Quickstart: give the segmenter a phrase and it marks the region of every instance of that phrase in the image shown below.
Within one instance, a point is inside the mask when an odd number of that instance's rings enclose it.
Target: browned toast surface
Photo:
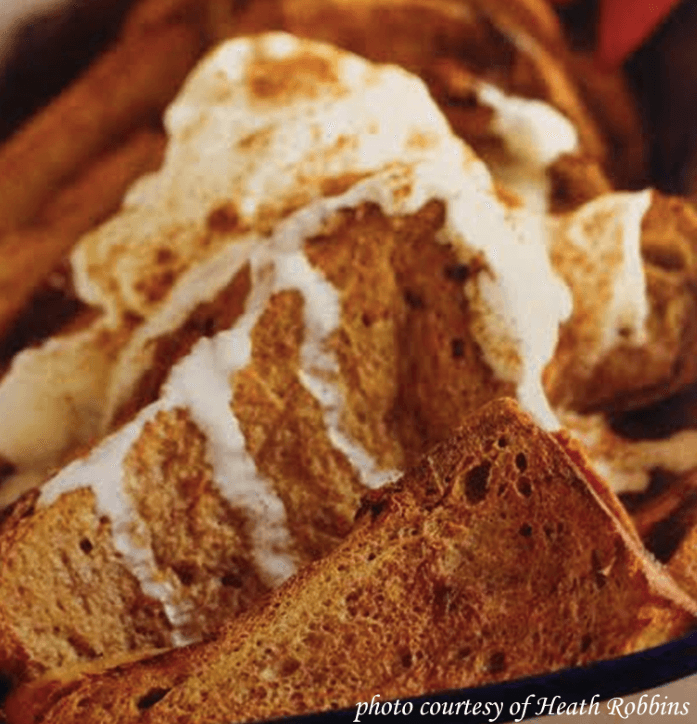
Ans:
[[[381,687],[390,697],[486,683],[625,653],[678,635],[692,619],[694,607],[646,557],[621,506],[577,448],[542,434],[508,402],[489,407],[399,484],[367,498],[355,530],[343,544],[365,485],[303,379],[301,357],[310,325],[303,314],[310,301],[301,286],[274,292],[251,330],[251,359],[229,379],[231,408],[255,467],[281,502],[292,539],[289,555],[299,566],[329,553],[329,558],[302,571],[264,608],[229,624],[216,641],[103,673],[63,674],[65,684],[51,678],[18,692],[11,713],[36,693],[36,702],[18,721],[123,720],[166,721],[252,719],[347,705]],[[495,377],[471,332],[471,310],[462,283],[483,271],[476,256],[465,263],[452,244],[443,242],[444,205],[436,198],[413,213],[392,216],[369,202],[334,214],[325,233],[304,241],[302,252],[314,270],[334,288],[340,301],[340,325],[324,343],[339,363],[335,381],[343,396],[342,429],[385,470],[415,464],[431,445],[446,438],[468,412],[514,388]],[[79,487],[39,509],[33,492],[5,514],[0,530],[0,671],[19,680],[33,677],[50,667],[175,644],[163,602],[145,592],[113,543],[112,523],[88,487]],[[172,406],[147,421],[123,462],[124,497],[148,526],[128,533],[151,550],[156,569],[154,585],[174,585],[176,604],[187,598],[188,621],[179,633],[210,636],[224,621],[251,607],[271,587],[255,567],[250,519],[218,490],[205,431],[185,408]],[[402,34],[404,61],[430,83],[460,134],[496,154],[501,141],[490,134],[491,109],[475,100],[466,77],[472,68],[511,91],[549,100],[579,125],[584,155],[564,157],[548,168],[553,211],[569,211],[611,188],[601,166],[605,145],[560,65],[545,64],[558,38],[550,25],[533,57],[513,53],[510,33],[520,18],[471,3],[476,20],[465,34],[471,55],[460,65],[432,61],[438,50],[455,55],[464,29],[447,21],[454,5],[417,38],[413,16],[387,1],[366,4]],[[566,404],[575,409],[624,409],[662,398],[695,380],[697,218],[678,202],[658,197],[644,219],[641,241],[651,307],[645,348],[621,348],[576,381],[560,366]],[[210,301],[200,303],[178,327],[153,339],[153,361],[114,418],[115,429],[159,397],[173,364],[190,353],[198,340],[229,328],[243,315],[251,284],[247,265]],[[239,22],[230,2],[206,2],[205,19],[195,19],[191,1],[145,1],[128,26],[142,44],[161,22],[184,34],[191,60],[212,40],[259,26],[264,2],[253,3]],[[223,205],[208,218],[210,234],[238,233],[236,212]],[[271,25],[292,27],[303,2],[269,3]],[[339,44],[377,58],[369,22],[358,34],[339,37]],[[361,180],[360,175],[325,179],[322,196],[337,196]],[[78,169],[57,164],[53,176],[63,184],[84,172],[82,155]],[[161,139],[153,133],[143,169],[159,163]],[[74,192],[47,214],[62,218],[74,210]],[[166,81],[162,93],[173,93],[184,70],[178,67]],[[501,57],[493,69],[482,60],[492,45]],[[85,158],[102,142],[86,134]],[[500,199],[515,208],[517,197],[500,188]],[[36,204],[45,192],[45,179],[37,177]],[[31,210],[17,203],[20,225]],[[160,286],[165,297],[171,282],[165,275]]]
[[[258,609],[228,625],[214,641],[97,674],[86,674],[52,689],[47,701],[34,703],[33,718],[22,715],[22,692],[8,702],[9,721],[76,722],[200,722],[248,721],[329,708],[352,706],[379,691],[385,699],[518,677],[623,654],[670,639],[692,624],[695,606],[644,555],[554,439],[539,430],[510,400],[487,405],[399,482],[365,498],[352,535],[329,556],[305,568]]]
[[[0,639],[2,670],[24,680],[50,668],[175,642],[168,618],[183,616],[179,633],[188,641],[212,634],[224,620],[238,615],[271,586],[260,560],[264,546],[257,537],[273,527],[258,509],[226,499],[224,478],[243,478],[248,465],[254,468],[256,494],[282,510],[290,541],[280,544],[298,567],[331,551],[348,534],[366,484],[361,467],[338,444],[321,404],[303,384],[302,344],[312,333],[312,320],[305,314],[313,289],[299,276],[264,302],[256,323],[247,333],[251,349],[249,362],[227,380],[224,391],[230,401],[212,429],[204,430],[185,405],[144,412],[145,421],[135,418],[63,473],[71,483],[54,500],[33,504],[35,492],[17,505],[0,528],[0,614],[11,635]],[[327,232],[304,241],[304,254],[336,289],[341,311],[337,329],[326,339],[340,360],[335,381],[345,398],[345,428],[380,470],[399,469],[416,462],[422,454],[482,404],[513,389],[496,379],[482,358],[470,332],[470,309],[461,285],[461,275],[478,273],[460,263],[454,249],[433,239],[443,223],[443,206],[434,201],[414,214],[390,217],[371,204],[341,210],[327,225]],[[243,268],[211,303],[196,308],[181,328],[156,341],[155,362],[122,409],[131,417],[162,394],[160,385],[180,355],[189,353],[197,338],[239,326],[239,312],[252,282]],[[244,450],[216,470],[211,462],[224,446],[218,437],[228,424],[239,425]],[[84,476],[79,467],[93,461],[123,439],[124,455]],[[201,360],[199,385],[215,371]],[[142,592],[168,585],[172,598]],[[153,557],[136,564],[141,548]],[[233,351],[244,337],[224,342]]]

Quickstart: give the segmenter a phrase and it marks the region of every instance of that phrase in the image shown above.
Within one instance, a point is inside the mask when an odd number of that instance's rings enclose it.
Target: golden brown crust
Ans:
[[[385,699],[418,695],[428,691],[476,685],[615,656],[667,640],[694,622],[695,605],[652,565],[560,447],[526,418],[512,401],[496,401],[471,417],[465,426],[398,483],[366,497],[352,535],[329,556],[305,568],[256,611],[228,625],[217,640],[177,652],[94,675],[85,675],[59,689],[34,721],[67,723],[89,716],[92,723],[165,722],[193,716],[200,722],[251,720],[354,705],[379,690]],[[22,691],[7,704],[10,724],[21,721]]]
[[[623,525],[628,534],[632,536],[636,542],[640,543],[640,534],[636,526],[636,522],[631,518],[626,509],[604,480],[596,472],[592,462],[582,444],[577,441],[571,434],[563,430],[554,434],[555,438],[586,479],[588,483],[603,502],[612,512],[618,522]]]

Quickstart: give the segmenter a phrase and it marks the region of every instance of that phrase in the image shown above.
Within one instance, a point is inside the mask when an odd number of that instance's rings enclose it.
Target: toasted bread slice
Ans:
[[[548,429],[558,427],[541,387],[542,368],[554,351],[558,326],[568,312],[566,291],[551,270],[544,239],[515,224],[481,161],[449,129],[418,80],[395,68],[376,66],[325,45],[273,33],[224,45],[200,67],[169,114],[175,141],[162,170],[138,184],[127,208],[79,248],[84,289],[113,312],[100,322],[124,324],[125,311],[140,312],[136,330],[121,347],[112,410],[112,434],[7,514],[0,536],[4,564],[0,574],[3,666],[15,677],[30,677],[47,668],[146,646],[185,642],[207,635],[304,564],[332,550],[348,531],[361,494],[393,477],[451,431],[468,412],[497,397],[513,394]],[[411,115],[372,117],[374,101],[412,98]],[[71,359],[87,372],[101,371],[79,354],[92,339],[83,333]],[[4,444],[12,432],[25,445],[29,436],[5,424]],[[131,613],[145,601],[150,614],[144,622]],[[230,146],[229,115],[235,118],[236,145]],[[212,155],[225,172],[210,178]],[[73,397],[58,389],[61,404],[76,404]],[[316,133],[325,126],[333,130],[322,143]],[[211,142],[190,146],[192,133]]]
[[[540,430],[512,401],[498,400],[471,416],[463,427],[397,483],[364,499],[353,533],[334,552],[305,568],[256,610],[228,625],[214,641],[95,674],[86,673],[70,681],[44,682],[17,693],[6,705],[10,724],[30,722],[170,722],[190,718],[202,723],[248,721],[356,705],[379,691],[384,699],[409,697],[431,691],[484,684],[625,654],[673,638],[694,622],[695,604],[644,553],[554,438]]]
[[[694,383],[697,375],[697,297],[697,215],[685,200],[651,191],[637,194],[611,194],[600,197],[563,218],[560,229],[552,238],[551,252],[554,265],[574,291],[574,314],[562,332],[554,364],[548,372],[546,389],[554,405],[584,411],[604,409],[616,412],[641,407],[665,399]],[[587,294],[591,284],[596,293]]]
[[[325,45],[271,34],[226,44],[202,66],[171,113],[183,143],[170,152],[174,160],[193,151],[185,141],[191,132],[208,132],[229,152],[229,123],[221,106],[258,104],[257,113],[232,112],[243,148],[256,139],[267,152],[243,159],[239,145],[232,148],[243,169],[238,176],[220,174],[229,191],[208,177],[210,145],[187,178],[167,165],[135,191],[151,200],[114,218],[81,252],[96,296],[118,289],[111,302],[156,305],[160,272],[149,265],[153,255],[177,269],[187,263],[192,269],[131,337],[124,379],[119,379],[114,432],[47,482],[35,502],[31,496],[7,514],[1,533],[0,614],[7,632],[5,664],[15,677],[32,676],[42,669],[148,645],[185,642],[212,633],[223,619],[243,611],[264,590],[278,585],[301,565],[330,551],[348,532],[361,494],[393,477],[476,408],[497,396],[517,394],[550,427],[556,424],[542,392],[539,367],[552,353],[568,297],[550,269],[543,240],[516,235],[483,164],[450,131],[418,80],[395,68],[376,66]],[[159,247],[147,234],[158,209],[166,224],[172,223],[171,197],[161,187],[192,183],[191,196],[207,201],[169,246]],[[379,123],[370,113],[376,98],[413,99],[412,113]],[[221,88],[220,70],[232,74],[218,105],[193,112],[199,98]],[[146,599],[153,613],[146,623],[131,616]],[[532,323],[518,299],[531,299],[539,311]],[[328,140],[315,144],[316,130],[331,128]],[[521,268],[541,281],[531,288]],[[295,70],[279,83],[279,70]]]

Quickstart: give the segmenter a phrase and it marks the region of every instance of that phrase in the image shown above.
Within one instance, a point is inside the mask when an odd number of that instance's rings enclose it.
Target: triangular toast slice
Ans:
[[[186,643],[204,637],[270,587],[276,587],[302,565],[329,552],[348,533],[363,492],[397,476],[460,423],[466,413],[497,397],[517,395],[552,428],[557,423],[545,399],[540,379],[542,364],[553,354],[559,323],[570,310],[568,294],[551,269],[542,238],[526,238],[510,225],[486,168],[451,132],[420,81],[395,68],[375,66],[330,47],[275,33],[225,44],[200,67],[168,117],[199,126],[183,109],[197,107],[197,81],[218,83],[225,69],[234,113],[222,113],[220,143],[242,167],[233,175],[248,191],[236,189],[228,162],[218,175],[203,156],[197,167],[212,198],[214,227],[204,232],[196,222],[185,228],[220,247],[191,260],[160,309],[150,310],[119,354],[114,432],[3,514],[0,525],[0,673],[22,681],[56,667],[128,651]],[[108,279],[135,266],[152,271],[135,233],[149,214],[141,207],[136,225],[133,211],[124,230],[116,217],[82,250]],[[244,159],[229,149],[227,131],[234,118],[238,136],[262,124],[271,150]],[[135,195],[149,189],[168,224],[172,214],[158,174],[142,180]],[[411,110],[397,115],[379,110],[414,94]],[[239,229],[240,198],[255,201],[243,234]],[[171,184],[183,177],[202,194],[200,182],[164,164]],[[300,193],[291,198],[280,193],[276,176]],[[314,144],[318,128],[333,129],[324,146]],[[373,107],[388,118],[371,125]],[[273,85],[283,71],[287,87]],[[23,431],[22,440],[45,439]],[[183,241],[181,253],[197,253]],[[217,176],[232,188],[217,188]],[[270,187],[259,193],[260,178]]]
[[[215,640],[97,673],[84,673],[69,681],[43,681],[20,690],[7,702],[9,724],[32,721],[53,722],[225,722],[261,720],[311,711],[354,706],[380,692],[383,700],[510,679],[617,656],[663,642],[684,632],[693,622],[697,607],[648,556],[604,501],[559,440],[538,428],[511,400],[497,400],[470,417],[462,428],[395,484],[366,496],[352,534],[327,557],[306,567],[254,611],[230,623]]]

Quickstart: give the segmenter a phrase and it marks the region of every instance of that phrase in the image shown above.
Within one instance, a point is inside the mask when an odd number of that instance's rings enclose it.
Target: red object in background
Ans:
[[[678,4],[679,0],[601,0],[600,5],[597,52],[598,61],[604,66],[612,68],[620,66],[627,57],[645,41],[668,15],[672,8]]]
[[[680,0],[599,0],[599,11],[596,54],[598,62],[604,67],[610,69],[618,68],[643,42],[649,38]],[[575,0],[552,0],[553,4],[569,5]]]

